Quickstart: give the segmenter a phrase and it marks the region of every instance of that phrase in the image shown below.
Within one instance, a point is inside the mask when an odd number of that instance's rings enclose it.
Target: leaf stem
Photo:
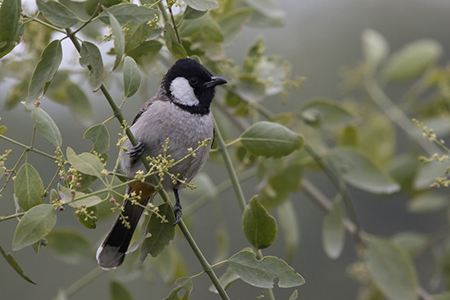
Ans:
[[[411,121],[404,113],[384,92],[376,81],[375,79],[371,79],[366,77],[364,81],[364,86],[367,93],[376,105],[389,117],[391,121],[395,123],[414,141],[429,155],[432,155],[438,151],[433,144],[423,139],[419,136],[415,135],[412,129],[415,126],[411,126]]]
[[[233,165],[224,140],[221,134],[221,129],[216,120],[214,120],[215,128],[216,128],[215,135],[219,151],[222,155],[233,187],[239,204],[242,211],[244,211],[247,204],[235,170]]]
[[[12,214],[14,215],[4,216],[0,216],[0,222],[5,221],[11,219],[12,219],[23,216],[26,213],[24,212],[19,212],[21,213]]]
[[[4,135],[0,135],[0,138],[4,139],[14,144],[24,148],[27,150],[25,151],[30,151],[34,152],[51,159],[54,160],[55,158],[54,156],[39,150],[21,143],[5,136]]]
[[[212,282],[218,291],[222,299],[226,300],[230,299],[218,278],[193,238],[182,219],[178,224],[181,230],[203,268],[210,278]],[[121,110],[114,101],[106,86],[102,83],[100,89],[104,95],[112,109],[115,116],[121,125],[125,127],[126,133],[128,138],[133,146],[137,145],[137,141],[126,122],[121,112]],[[81,46],[75,36],[71,34],[71,30],[66,27],[66,32],[79,53],[81,50]],[[172,205],[168,196],[164,189],[160,189],[158,192],[164,201]],[[139,157],[148,171],[150,168],[149,164],[144,154]],[[151,182],[155,184],[158,180],[156,175],[151,175]],[[92,68],[89,64],[87,68],[91,69]],[[161,2],[157,4],[160,6]]]
[[[182,44],[181,41],[178,31],[176,23],[174,19],[174,18],[171,7],[168,7],[171,18],[171,20],[173,24],[175,33],[176,33],[177,40],[180,45]]]
[[[66,297],[69,297],[85,286],[90,283],[101,275],[105,273],[100,267],[97,267],[82,277],[71,285],[66,289],[62,291]]]

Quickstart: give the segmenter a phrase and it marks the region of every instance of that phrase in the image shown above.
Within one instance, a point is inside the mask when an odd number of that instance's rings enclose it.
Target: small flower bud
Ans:
[[[59,209],[61,211],[65,210],[63,209],[65,208],[61,206]]]
[[[39,107],[40,103],[41,105],[40,101],[38,101],[35,103],[36,107]]]
[[[74,195],[75,195],[75,190],[71,190],[71,194]]]
[[[115,203],[115,199],[113,198],[111,198],[110,201],[111,203]]]
[[[72,175],[68,175],[68,179],[71,180],[72,180],[73,176]]]
[[[81,187],[82,186],[81,182],[78,182],[77,185],[77,187]]]

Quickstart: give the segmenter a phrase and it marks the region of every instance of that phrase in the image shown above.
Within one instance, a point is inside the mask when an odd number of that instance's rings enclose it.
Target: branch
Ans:
[[[210,265],[196,243],[182,219],[178,224],[186,239],[197,257],[203,268],[210,278],[216,288],[222,299],[226,300],[230,299]],[[137,141],[130,129],[126,124],[126,122],[121,112],[121,110],[116,104],[106,86],[102,83],[100,89],[104,95],[112,109],[116,118],[119,121],[120,125],[125,127],[127,136],[133,146],[137,145]],[[81,52],[81,45],[69,28],[65,28],[68,36],[74,45],[78,52]],[[158,192],[164,201],[172,206],[168,195],[162,188]],[[149,164],[144,154],[139,157],[146,168],[147,172],[150,168]],[[158,177],[154,174],[151,178],[151,182],[155,185],[158,181]],[[92,66],[88,65],[88,69],[91,70]]]

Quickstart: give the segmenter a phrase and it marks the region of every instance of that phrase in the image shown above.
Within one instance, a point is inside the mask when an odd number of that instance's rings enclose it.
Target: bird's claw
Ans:
[[[135,146],[132,146],[130,150],[126,152],[131,158],[135,158],[140,156],[140,155],[144,153],[145,149],[144,143],[140,142]]]
[[[176,204],[173,209],[173,211],[175,215],[176,219],[174,223],[172,225],[174,226],[180,222],[181,221],[182,211],[181,205],[178,205]]]

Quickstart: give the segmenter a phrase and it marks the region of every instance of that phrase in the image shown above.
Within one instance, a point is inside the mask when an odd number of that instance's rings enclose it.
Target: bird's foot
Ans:
[[[144,153],[145,149],[144,143],[140,142],[135,146],[132,146],[130,150],[126,152],[131,158],[135,158],[140,156],[140,155]]]
[[[181,220],[182,212],[182,208],[180,203],[176,203],[173,209],[173,213],[174,212],[176,218],[175,222],[172,225],[174,226],[180,222]]]

